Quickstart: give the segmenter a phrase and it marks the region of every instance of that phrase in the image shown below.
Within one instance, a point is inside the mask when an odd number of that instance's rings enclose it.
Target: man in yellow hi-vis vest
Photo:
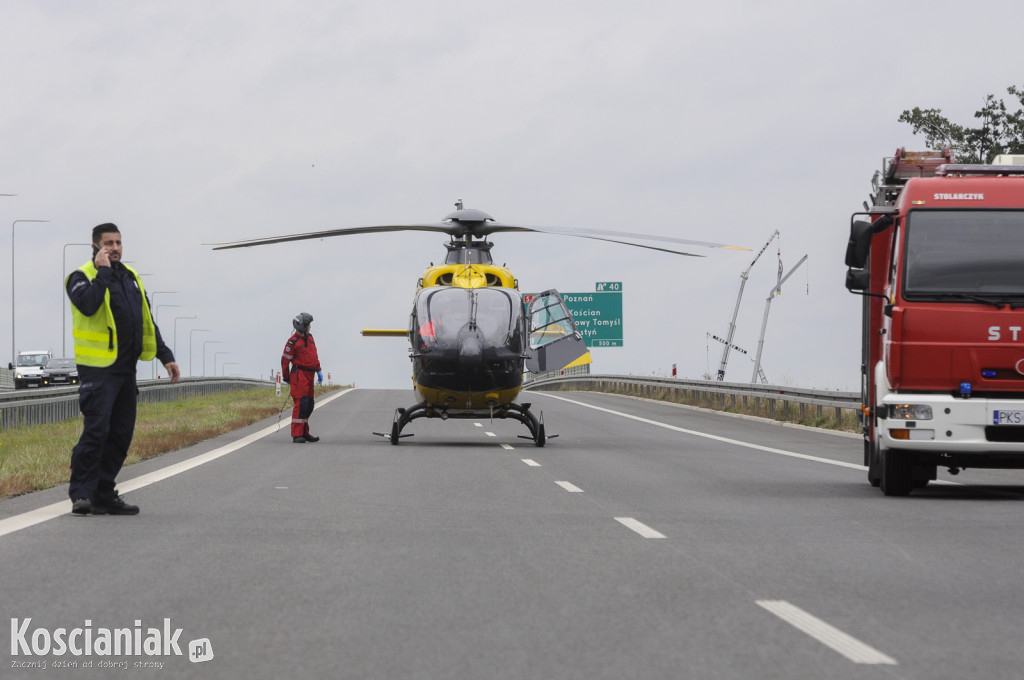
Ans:
[[[64,284],[72,305],[75,358],[80,378],[79,403],[84,419],[82,435],[72,452],[69,494],[73,503],[72,512],[77,515],[138,515],[139,507],[126,503],[116,490],[114,481],[124,462],[134,433],[138,391],[136,381],[137,361],[159,358],[166,368],[173,384],[179,380],[180,373],[172,352],[165,344],[154,321],[140,275],[121,261],[122,243],[118,226],[106,222],[92,229],[93,258],[69,276]]]

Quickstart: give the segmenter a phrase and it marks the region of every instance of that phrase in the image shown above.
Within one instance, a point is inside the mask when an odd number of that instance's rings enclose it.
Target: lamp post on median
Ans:
[[[232,353],[228,351],[223,351],[219,352],[215,352],[214,359],[214,369],[212,374],[215,378],[217,374],[216,369],[217,358],[222,355],[229,355]]]
[[[11,323],[12,345],[11,349],[12,353],[12,364],[16,363],[16,357],[17,353],[15,335],[15,235],[15,228],[18,223],[46,223],[50,220],[28,219],[20,219],[12,221],[11,274],[11,296],[12,302],[11,309],[12,319]]]
[[[155,291],[150,293],[149,294],[149,301],[154,310],[154,323],[157,324],[156,314],[155,310],[159,308],[156,305],[156,296],[166,294],[178,294],[178,291]],[[158,306],[169,306],[165,304],[163,304]],[[181,306],[179,305],[169,305],[172,306]]]
[[[209,341],[204,341],[203,346],[203,372],[202,374],[205,378],[205,352],[207,344],[222,344],[222,341],[217,341],[207,340]]]
[[[176,327],[178,319],[196,319],[199,317],[196,315],[189,317],[183,316],[179,316],[174,319],[174,326],[172,342],[172,352],[175,356],[177,361],[176,342]]]
[[[192,336],[194,332],[213,332],[208,329],[191,329],[189,336],[189,353],[190,357],[189,366],[189,376],[194,377],[192,366],[193,360],[192,352],[193,340]]]
[[[161,304],[163,305],[158,305],[154,307],[153,318],[154,325],[159,326],[158,320],[157,315],[158,317],[158,312],[161,307],[178,307],[183,306],[178,304]]]
[[[162,305],[158,305],[153,308],[153,322],[155,327],[159,328],[158,319],[158,313],[160,308],[166,306],[180,307],[182,305],[172,304],[164,304]],[[156,378],[156,370],[155,365],[159,359],[154,358],[151,362],[151,377]],[[157,293],[153,293],[152,296],[154,300]]]
[[[69,246],[88,246],[93,245],[90,243],[67,243],[63,245],[62,266],[62,349],[62,356],[66,358],[66,317],[67,315],[65,305],[68,301],[67,292],[64,283],[67,279],[66,268],[66,251]]]

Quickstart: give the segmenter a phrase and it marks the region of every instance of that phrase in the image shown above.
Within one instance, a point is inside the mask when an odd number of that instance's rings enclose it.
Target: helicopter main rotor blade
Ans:
[[[287,242],[356,234],[404,231],[428,231],[452,234],[456,231],[451,224],[437,223],[433,224],[388,225],[334,229],[322,231],[243,240],[238,241],[203,244],[216,246],[212,250],[231,249]]]
[[[509,225],[498,223],[489,223],[480,231],[487,233],[510,231],[529,231],[587,238],[592,238],[630,245],[640,245],[628,242],[613,240],[607,237],[639,239],[715,248],[742,250],[751,250],[746,247],[710,242],[657,235],[644,234],[620,231],[589,229],[576,229],[561,227],[533,226],[523,225]]]
[[[619,239],[638,239],[697,246],[741,250],[751,250],[745,247],[665,236],[605,230],[502,224],[481,211],[468,209],[452,213],[441,223],[431,223],[356,227],[209,244],[214,246],[214,250],[230,249],[347,235],[404,231],[425,231],[445,233],[454,238],[485,238],[492,233],[521,232],[544,233],[590,239],[689,256],[702,257],[696,254],[665,247],[657,247]]]
[[[641,248],[654,250],[667,253],[695,257],[704,257],[706,256],[693,253],[662,247],[629,242],[595,236],[589,236],[578,234],[563,234],[570,235],[588,239],[601,241]],[[540,233],[550,233],[560,235],[555,232],[537,232]]]

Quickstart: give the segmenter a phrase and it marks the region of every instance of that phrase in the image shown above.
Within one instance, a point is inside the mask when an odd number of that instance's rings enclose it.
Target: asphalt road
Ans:
[[[353,390],[318,406],[310,421],[321,442],[296,446],[274,420],[124,470],[120,486],[143,511],[136,517],[71,517],[64,487],[0,502],[0,610],[10,635],[1,677],[60,677],[436,679],[581,679],[1020,678],[1024,661],[1024,589],[1021,584],[1024,475],[1015,471],[967,472],[904,498],[887,498],[866,483],[858,438],[637,399],[592,393],[526,394],[557,437],[538,449],[515,421],[415,421],[398,447],[370,432],[388,430],[395,406],[409,404],[409,391]],[[72,644],[93,654],[54,653]],[[189,649],[210,655],[204,662],[191,662]],[[125,662],[126,671],[100,665]]]

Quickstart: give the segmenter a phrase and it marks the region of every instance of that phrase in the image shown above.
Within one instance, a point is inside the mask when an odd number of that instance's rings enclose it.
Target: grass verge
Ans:
[[[634,390],[609,388],[604,392],[640,397],[692,406],[729,413],[749,415],[784,422],[794,423],[811,427],[855,433],[862,432],[857,410],[844,408],[839,409],[806,405],[802,410],[798,403],[786,403],[780,399],[758,398],[742,398],[708,393],[686,396],[682,391],[663,388],[638,388]],[[579,387],[564,387],[561,391],[580,389]]]
[[[277,414],[290,419],[292,401],[286,392],[277,397],[274,390],[263,388],[246,388],[212,395],[158,403],[140,403],[133,442],[128,454],[126,465],[185,447],[241,428]],[[71,451],[77,442],[82,430],[82,421],[81,417],[54,424],[0,430],[0,499],[68,483]],[[317,387],[317,396],[339,388],[335,387]]]

